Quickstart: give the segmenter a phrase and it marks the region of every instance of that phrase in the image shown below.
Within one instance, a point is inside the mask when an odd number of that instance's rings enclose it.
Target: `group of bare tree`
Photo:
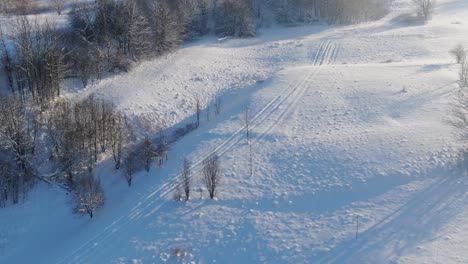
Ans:
[[[38,5],[38,1],[36,0],[0,0],[0,15],[1,13],[9,15],[14,14],[18,14],[22,15],[29,14],[37,9]]]
[[[93,5],[85,4],[76,6],[70,13],[70,19],[74,34],[72,60],[75,69],[85,86],[93,79],[100,79],[103,72],[115,70],[128,71],[134,61],[150,58],[154,56],[163,54],[177,47],[184,39],[184,26],[166,1],[108,0],[99,0]]]
[[[74,0],[50,0],[47,5],[40,6],[41,1],[35,0],[0,0],[0,13],[6,14],[8,15],[17,14],[21,15],[30,14],[46,11],[47,9],[51,9],[57,12],[58,15],[61,15],[65,8],[67,4],[72,2]],[[41,3],[44,4],[44,2]]]
[[[4,70],[10,90],[24,100],[30,95],[34,100],[42,105],[60,95],[60,85],[66,70],[65,59],[65,44],[61,35],[52,23],[47,22],[39,23],[37,20],[33,21],[24,16],[20,16],[12,21],[12,25],[14,32],[8,35],[2,34],[0,28],[0,49],[2,56],[2,62]]]
[[[66,174],[69,181],[73,181],[73,175],[81,174],[85,171],[91,171],[98,160],[99,154],[111,151],[116,170],[120,167],[123,149],[130,141],[131,133],[129,125],[124,115],[115,109],[112,103],[91,96],[73,105],[65,101],[60,101],[54,104],[47,113],[44,123],[46,124],[47,132],[52,148],[52,158],[61,164],[61,168]]]
[[[218,188],[221,182],[222,177],[220,157],[216,154],[211,155],[203,161],[202,177],[202,181],[209,195],[210,199],[214,199],[216,196]],[[191,195],[193,179],[194,176],[192,170],[192,164],[190,160],[184,159],[182,171],[178,176],[179,177],[174,183],[174,198],[176,201],[189,200]]]
[[[274,13],[278,22],[283,23],[311,22],[316,21],[325,21],[331,23],[355,23],[380,18],[388,12],[390,0],[279,0],[277,1],[271,1]]]
[[[138,0],[99,0],[94,3],[75,4],[69,14],[70,23],[72,28],[71,34],[58,31],[52,23],[38,23],[23,16],[16,18],[13,26],[16,30],[7,36],[1,36],[2,63],[10,88],[24,98],[27,92],[41,103],[46,102],[60,94],[60,85],[65,76],[78,76],[85,87],[92,81],[101,79],[105,72],[117,70],[128,71],[135,61],[163,54],[172,50],[184,41],[212,32],[219,36],[233,36],[248,37],[255,36],[257,27],[262,24],[266,14],[273,14],[277,21],[284,23],[305,22],[313,20],[325,20],[331,22],[356,22],[381,16],[388,6],[386,0],[282,0],[278,1],[256,0],[154,0],[147,1]],[[66,3],[64,0],[54,0],[53,5],[57,12],[61,13]]]
[[[142,168],[148,172],[153,164],[157,164],[157,166],[162,167],[167,159],[167,153],[169,150],[169,141],[167,137],[163,131],[160,131],[157,137],[153,139],[147,136],[139,143],[130,148],[126,155],[124,159],[124,175],[127,182],[129,186],[131,186],[134,175],[137,172]]]
[[[116,170],[120,168],[125,147],[131,143],[132,135],[131,128],[124,115],[116,109],[110,102],[91,96],[73,104],[61,99],[49,107],[43,118],[46,134],[51,147],[51,160],[57,163],[60,173],[56,176],[62,176],[75,195],[76,206],[75,211],[89,214],[92,219],[94,210],[104,203],[104,198],[99,180],[92,176],[93,169],[101,153],[111,153]]]
[[[111,103],[91,96],[75,103],[71,103],[65,100],[59,100],[49,105],[46,111],[40,111],[31,103],[27,103],[18,96],[0,97],[0,205],[4,206],[10,201],[17,204],[21,195],[25,195],[36,179],[63,184],[77,195],[82,196],[86,188],[84,180],[92,171],[101,153],[112,153],[116,168],[119,168],[124,148],[130,143],[131,131],[124,115],[115,109]],[[50,167],[53,172],[46,177],[39,174],[37,167],[45,161],[50,163]],[[83,197],[77,200],[83,201]],[[90,185],[88,179],[86,184]],[[100,190],[96,188],[92,191]]]

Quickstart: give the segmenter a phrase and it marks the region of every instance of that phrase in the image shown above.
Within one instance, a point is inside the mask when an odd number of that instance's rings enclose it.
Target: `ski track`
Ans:
[[[125,226],[132,224],[142,217],[148,217],[161,208],[165,203],[173,192],[177,175],[151,193],[147,197],[142,197],[130,211],[128,215],[124,215],[114,221],[102,231],[87,241],[69,255],[62,259],[57,263],[86,263],[96,251],[101,251],[107,245],[106,241],[112,240],[115,241],[117,233],[125,230]],[[290,112],[294,110],[297,102],[307,90],[306,82],[319,73],[320,68],[335,61],[338,54],[338,47],[330,40],[323,40],[319,46],[315,55],[312,65],[316,67],[306,77],[291,85],[285,89],[258,112],[251,120],[251,128],[254,129],[260,126],[266,121],[271,121],[271,123],[266,129],[262,131],[254,142],[258,141],[276,129],[279,124]],[[216,154],[221,156],[234,147],[243,137],[244,125],[237,129],[231,136],[202,158],[192,164],[191,170],[193,171],[192,175],[197,175],[202,169],[203,162]],[[269,118],[278,113],[278,118]]]

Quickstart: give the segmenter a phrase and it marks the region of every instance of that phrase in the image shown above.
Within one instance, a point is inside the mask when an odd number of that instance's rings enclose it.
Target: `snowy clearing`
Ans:
[[[390,15],[379,21],[352,26],[332,26],[316,25],[287,28],[276,27],[263,30],[257,38],[220,40],[205,38],[164,57],[143,63],[127,74],[109,77],[83,90],[70,88],[65,96],[72,98],[93,94],[110,99],[122,110],[131,115],[149,115],[156,120],[164,118],[164,127],[175,127],[193,118],[196,96],[200,97],[206,106],[217,92],[222,92],[223,112],[209,122],[203,120],[200,128],[173,145],[166,166],[137,174],[131,189],[127,187],[121,172],[115,172],[110,161],[103,161],[96,170],[102,181],[107,201],[92,220],[71,214],[69,196],[40,183],[24,203],[0,209],[0,263],[367,263],[468,263],[468,211],[463,203],[467,198],[468,179],[462,175],[458,159],[461,146],[447,120],[457,90],[458,69],[447,52],[460,42],[468,45],[468,5],[465,0],[440,0],[433,19],[426,24],[409,24],[400,19],[411,10],[410,1],[397,0]],[[200,194],[202,159],[213,153],[221,155],[223,176],[217,200],[208,200],[206,192]],[[180,172],[184,156],[193,162],[194,184],[192,199],[186,203],[173,202],[173,178]],[[243,112],[248,104],[252,115],[254,174],[249,176],[249,147],[246,142]]]

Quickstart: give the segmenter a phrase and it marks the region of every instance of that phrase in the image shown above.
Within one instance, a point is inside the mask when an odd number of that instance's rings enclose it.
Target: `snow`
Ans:
[[[96,170],[102,181],[107,201],[92,220],[72,214],[68,195],[40,183],[23,203],[0,210],[0,263],[7,263],[268,263],[468,263],[468,212],[465,206],[467,179],[462,175],[459,154],[461,147],[446,119],[458,87],[458,69],[447,51],[460,42],[468,44],[468,4],[463,0],[440,0],[434,18],[426,24],[413,24],[402,20],[411,8],[408,1],[395,1],[392,13],[380,21],[348,26],[313,25],[290,28],[274,27],[262,30],[260,36],[252,39],[225,39],[207,38],[185,46],[176,52],[141,64],[129,73],[107,77],[84,90],[70,89],[65,96],[76,99],[92,93],[113,100],[118,107],[131,115],[148,115],[165,127],[177,126],[193,118],[195,101],[198,95],[206,106],[217,92],[222,92],[223,112],[208,123],[203,118],[201,127],[172,146],[167,166],[138,173],[130,190],[120,172],[115,172],[110,161],[104,161]],[[202,158],[215,152],[221,155],[224,176],[217,200],[207,200],[207,193],[198,191],[202,184],[200,175]],[[191,200],[185,203],[171,201],[174,176],[179,174],[184,156],[193,159],[195,177]],[[243,111],[248,104],[252,113],[254,175],[250,176],[248,170],[249,152],[243,129]]]

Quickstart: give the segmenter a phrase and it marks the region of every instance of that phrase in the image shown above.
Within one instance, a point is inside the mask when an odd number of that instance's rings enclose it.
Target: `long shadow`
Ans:
[[[430,239],[439,230],[451,219],[460,213],[460,209],[463,205],[463,201],[467,192],[466,187],[467,178],[454,175],[447,175],[446,177],[442,177],[424,190],[418,193],[408,202],[382,220],[359,235],[358,239],[350,239],[329,252],[319,259],[319,263],[381,263],[390,262],[394,257],[398,257],[413,249],[419,244]]]
[[[409,113],[413,109],[421,109],[422,106],[432,103],[437,99],[439,99],[449,95],[456,89],[455,82],[452,82],[447,84],[433,89],[429,91],[420,92],[420,93],[407,99],[403,100],[396,101],[390,104],[387,108],[390,111],[395,111],[396,108],[398,113],[405,113],[403,112]]]
[[[271,83],[271,79],[267,80],[262,80],[253,85],[245,87],[241,89],[228,89],[223,91],[218,95],[221,101],[221,113],[217,115],[215,113],[215,104],[213,100],[209,102],[209,103],[205,108],[201,109],[200,120],[200,127],[193,129],[189,129],[181,136],[176,136],[177,131],[181,129],[185,129],[196,122],[197,118],[195,112],[185,118],[179,122],[162,130],[162,133],[168,137],[171,144],[175,144],[186,136],[191,135],[201,136],[201,134],[196,132],[217,125],[217,120],[231,120],[233,116],[240,114],[243,108],[248,105],[249,98],[251,98],[253,94],[266,87]],[[210,134],[208,138],[204,133],[202,138],[205,139],[223,138],[225,135],[214,134]],[[201,138],[196,138],[194,142],[198,143]],[[209,115],[209,120],[207,119],[207,115]]]

